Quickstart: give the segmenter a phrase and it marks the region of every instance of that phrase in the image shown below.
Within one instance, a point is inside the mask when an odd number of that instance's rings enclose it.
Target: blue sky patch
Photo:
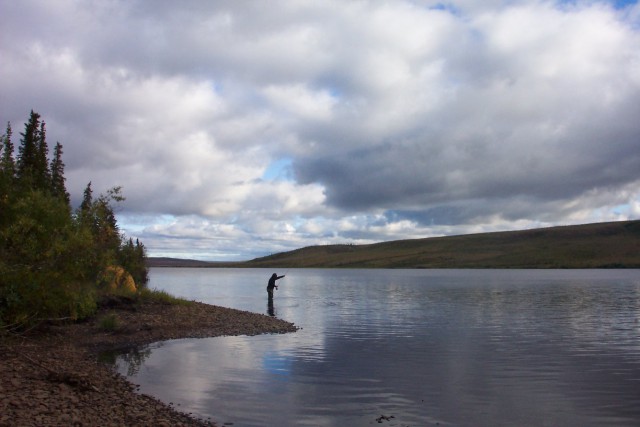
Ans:
[[[279,180],[284,181],[293,181],[292,168],[292,158],[283,158],[278,160],[274,161],[270,164],[262,175],[262,179],[269,181]]]

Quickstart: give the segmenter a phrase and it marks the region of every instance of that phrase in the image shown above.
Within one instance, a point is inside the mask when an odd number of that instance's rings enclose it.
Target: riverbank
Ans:
[[[136,387],[108,366],[98,361],[98,355],[101,351],[137,346],[163,340],[182,338],[198,338],[228,335],[250,335],[293,332],[298,329],[291,323],[263,315],[199,303],[171,304],[155,301],[143,301],[124,298],[114,298],[103,302],[97,314],[85,322],[69,324],[47,324],[20,336],[0,335],[0,427],[17,425],[26,426],[90,426],[94,425],[117,426],[153,425],[158,426],[205,426],[216,425],[212,420],[202,420],[181,412],[149,396],[136,393]]]

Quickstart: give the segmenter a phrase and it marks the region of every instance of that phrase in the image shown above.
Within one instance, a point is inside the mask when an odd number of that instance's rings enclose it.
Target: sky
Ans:
[[[115,207],[122,232],[145,243],[149,255],[220,261],[244,260],[312,245],[370,243],[394,240],[634,219],[640,218],[640,7],[637,1],[429,0],[224,1],[114,0],[0,0],[0,122],[12,124],[15,145],[32,109],[46,122],[49,147],[60,141],[64,148],[66,185],[76,205],[89,181],[96,195],[120,185],[127,200]]]

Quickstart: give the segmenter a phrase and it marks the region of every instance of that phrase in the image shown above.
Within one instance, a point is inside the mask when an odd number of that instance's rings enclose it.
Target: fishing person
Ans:
[[[279,276],[278,277],[276,273],[273,273],[268,282],[267,290],[268,294],[268,298],[271,299],[273,298],[273,294],[274,288],[277,289],[276,281],[280,279],[285,277],[285,275]]]

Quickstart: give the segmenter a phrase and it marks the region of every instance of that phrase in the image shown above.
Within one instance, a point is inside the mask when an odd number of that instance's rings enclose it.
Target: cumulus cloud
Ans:
[[[219,259],[241,259],[312,244],[374,241],[637,217],[640,121],[640,7],[633,1],[422,1],[305,3],[283,0],[259,7],[247,1],[171,1],[53,2],[30,0],[3,4],[0,19],[0,117],[18,130],[32,108],[47,121],[49,139],[63,143],[69,190],[76,199],[90,180],[98,191],[122,184],[127,198],[119,213],[125,232],[141,237],[153,255],[176,254]]]

